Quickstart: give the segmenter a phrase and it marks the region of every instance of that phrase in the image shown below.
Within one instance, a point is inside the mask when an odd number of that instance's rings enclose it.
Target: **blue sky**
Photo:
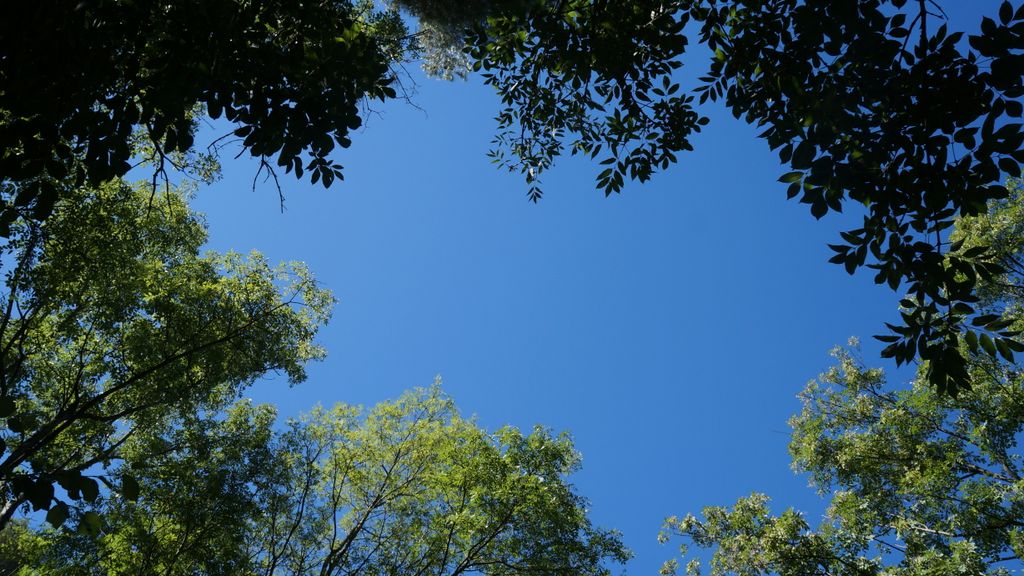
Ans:
[[[848,213],[814,221],[805,206],[785,199],[785,187],[775,181],[785,170],[753,130],[716,107],[704,110],[713,121],[694,141],[697,150],[644,186],[634,184],[609,199],[593,188],[596,165],[567,158],[544,178],[545,199],[529,204],[521,177],[497,171],[486,157],[499,100],[476,80],[448,83],[426,79],[409,66],[419,85],[414,107],[401,102],[378,104],[350,148],[335,155],[346,168],[346,180],[328,190],[282,178],[288,208],[282,214],[273,185],[260,182],[252,192],[253,162],[225,159],[223,181],[200,192],[193,206],[208,215],[213,250],[261,251],[272,260],[303,260],[340,301],[320,339],[330,356],[310,369],[310,380],[293,389],[272,380],[255,386],[252,398],[277,404],[283,417],[336,401],[370,405],[441,377],[464,414],[475,414],[484,427],[541,425],[572,432],[585,463],[573,482],[590,501],[594,522],[621,530],[636,555],[627,572],[652,575],[675,548],[655,543],[663,517],[730,503],[756,490],[770,494],[779,509],[792,505],[819,515],[823,504],[789,468],[787,418],[799,408],[796,392],[830,365],[829,348],[860,335],[867,364],[894,368],[876,357],[880,346],[869,337],[895,318],[897,295],[873,284],[869,273],[849,277],[841,267],[826,263],[838,230],[856,226]],[[975,31],[979,13],[994,13],[998,3],[955,0],[943,3],[955,27]],[[891,378],[898,382],[910,376],[906,369]],[[701,64],[683,73],[698,75]]]

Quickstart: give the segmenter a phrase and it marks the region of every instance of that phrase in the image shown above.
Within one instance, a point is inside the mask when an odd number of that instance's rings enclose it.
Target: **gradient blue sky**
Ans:
[[[477,80],[448,83],[426,79],[409,66],[418,86],[414,107],[399,101],[377,106],[349,149],[335,155],[346,168],[346,180],[328,190],[283,178],[287,210],[281,213],[275,188],[264,182],[251,191],[254,163],[225,159],[223,181],[200,192],[193,205],[208,215],[213,250],[261,251],[272,260],[304,260],[340,301],[321,338],[329,359],[311,367],[309,381],[289,390],[282,382],[259,383],[249,395],[278,405],[283,417],[336,401],[369,405],[431,382],[438,373],[464,414],[475,414],[483,426],[544,426],[572,432],[585,463],[573,482],[590,499],[594,522],[621,530],[636,555],[627,572],[652,575],[676,547],[658,545],[655,538],[664,517],[729,503],[756,490],[770,494],[779,509],[793,505],[820,516],[822,502],[789,467],[787,418],[800,407],[795,393],[831,363],[827,350],[854,335],[861,336],[866,363],[893,368],[877,359],[878,345],[869,337],[895,318],[897,296],[862,273],[852,277],[827,261],[838,230],[856,226],[850,215],[832,215],[815,222],[804,205],[787,200],[778,176],[786,171],[754,132],[719,108],[707,107],[712,123],[695,141],[696,151],[646,185],[629,185],[622,194],[606,198],[592,185],[597,166],[567,159],[545,177],[546,196],[537,206],[527,201],[521,177],[497,171],[486,156],[499,100]],[[943,3],[954,29],[976,30],[982,13],[995,14],[996,1],[952,0]],[[703,72],[703,53],[699,57],[685,75]],[[906,381],[906,369],[891,379]]]

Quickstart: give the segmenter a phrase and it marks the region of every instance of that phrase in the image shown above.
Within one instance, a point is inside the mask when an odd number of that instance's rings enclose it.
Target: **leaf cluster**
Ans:
[[[795,510],[774,514],[760,493],[740,500],[733,508],[707,507],[701,516],[672,517],[666,523],[662,539],[682,538],[682,556],[688,556],[687,543],[712,550],[711,574],[805,574],[909,576],[958,573],[1006,575],[1011,562],[1024,562],[1024,486],[1020,440],[1024,430],[1024,377],[1008,343],[1010,336],[994,338],[970,331],[959,345],[973,387],[951,396],[931,385],[931,362],[922,366],[910,390],[891,391],[880,369],[867,369],[850,349],[833,350],[838,363],[801,392],[802,411],[789,421],[793,431],[789,447],[795,471],[808,474],[812,486],[829,501],[827,517],[816,527]],[[951,238],[961,251],[970,251],[982,246],[1005,265],[1005,273],[979,280],[977,325],[1015,336],[1022,322],[1020,249],[1023,241],[1019,184],[1012,181],[1009,198],[997,202],[987,215],[959,218]],[[692,559],[687,573],[699,573],[700,560]],[[665,574],[679,569],[678,559],[665,565]]]
[[[690,9],[701,24],[701,40],[716,52],[700,98],[723,99],[736,116],[765,129],[761,135],[793,170],[780,178],[817,218],[840,209],[847,198],[867,207],[862,227],[843,233],[832,260],[852,272],[864,265],[876,270],[875,281],[907,290],[902,325],[892,327],[893,343],[884,354],[902,363],[920,357],[930,362],[929,380],[941,391],[955,393],[970,385],[959,345],[967,319],[975,314],[977,284],[1004,271],[983,245],[963,252],[944,237],[957,216],[984,215],[990,203],[1008,196],[1001,179],[1020,176],[1024,138],[1018,118],[1023,114],[1020,53],[1024,46],[1024,8],[1003,3],[998,22],[985,17],[979,34],[967,37],[970,48],[963,46],[964,33],[950,31],[932,3],[900,0],[847,3],[794,0],[779,2],[703,2]],[[994,347],[1004,352],[1024,347],[1005,336]],[[1000,326],[974,315],[973,325],[999,332]]]
[[[688,138],[707,122],[692,109],[693,97],[683,92],[671,76],[678,68],[688,40],[681,32],[689,17],[664,2],[594,2],[587,0],[570,0],[562,2],[528,1],[521,6],[494,11],[468,38],[466,49],[474,69],[500,94],[504,107],[497,117],[498,132],[489,155],[499,166],[524,173],[533,202],[542,196],[538,177],[564,152],[586,155],[605,166],[597,178],[597,187],[607,194],[621,191],[627,178],[644,182],[657,170],[675,162],[677,152],[692,149]]]
[[[1024,139],[1019,119],[1024,115],[1024,7],[1003,2],[996,18],[983,18],[979,33],[969,36],[949,29],[940,5],[930,0],[869,0],[851,3],[822,0],[685,0],[670,2],[537,1],[518,11],[496,11],[468,42],[467,52],[487,83],[496,88],[506,106],[498,116],[499,130],[491,156],[502,166],[525,173],[533,201],[541,197],[536,179],[566,147],[596,159],[605,167],[596,183],[606,194],[620,191],[627,177],[643,181],[676,161],[676,152],[690,149],[689,137],[707,122],[693,106],[720,99],[739,118],[762,129],[761,135],[790,169],[779,179],[818,219],[851,201],[866,208],[862,226],[842,233],[831,260],[852,273],[864,265],[875,271],[875,282],[908,291],[902,323],[891,327],[886,355],[902,363],[921,358],[930,362],[929,380],[941,391],[955,394],[970,385],[960,345],[970,323],[992,333],[1003,330],[976,310],[979,284],[1005,271],[984,244],[964,251],[947,240],[954,218],[984,214],[992,203],[1008,196],[1003,179],[1020,177]],[[687,40],[683,27],[690,21],[699,25],[696,36],[711,54],[709,68],[693,91],[679,91],[678,71]],[[992,340],[993,350],[1005,356],[1023,346],[1007,335]]]
[[[955,398],[938,394],[922,376],[911,390],[888,391],[881,370],[864,368],[848,350],[836,349],[837,364],[802,392],[803,411],[790,420],[793,431],[790,447],[795,470],[809,474],[811,483],[830,502],[826,519],[817,527],[792,508],[776,516],[762,494],[740,499],[733,508],[705,507],[701,516],[668,519],[662,540],[678,537],[699,547],[712,549],[711,574],[822,574],[843,575],[1008,574],[1006,563],[1024,560],[1024,486],[1018,437],[1024,430],[1024,382],[1017,367],[985,358],[972,363],[974,387]],[[671,574],[680,564],[673,560],[665,569]]]
[[[361,124],[358,106],[363,99],[395,97],[385,46],[393,39],[373,36],[382,30],[347,2],[244,2],[225,0],[164,3],[145,0],[133,2],[58,0],[9,6],[0,26],[0,155],[0,183],[6,183],[0,206],[0,233],[7,234],[9,226],[19,215],[41,220],[49,214],[57,198],[76,186],[99,184],[127,173],[135,152],[130,144],[133,132],[140,128],[154,149],[160,167],[173,153],[188,151],[195,145],[192,112],[198,104],[214,118],[223,117],[235,125],[234,133],[248,154],[302,177],[304,173],[327,186],[341,177],[341,167],[327,158],[335,146],[349,146],[349,132]]]
[[[114,181],[97,188],[83,188],[62,199],[46,223],[20,222],[2,248],[5,283],[0,299],[0,418],[0,528],[8,523],[21,506],[48,511],[47,519],[56,526],[69,519],[72,501],[96,502],[103,492],[113,490],[131,499],[139,489],[131,475],[113,479],[104,474],[133,438],[151,429],[160,429],[202,411],[226,406],[246,387],[267,372],[282,371],[293,383],[305,379],[304,363],[324,355],[312,339],[329,315],[332,299],[300,265],[273,269],[259,256],[200,254],[206,227],[176,193],[154,196],[147,186]],[[90,511],[75,518],[84,531],[96,533],[99,517]]]
[[[629,556],[615,533],[590,526],[584,503],[566,479],[580,464],[569,438],[538,429],[527,435],[509,427],[490,433],[459,417],[451,401],[436,387],[412,392],[365,412],[347,405],[317,409],[275,432],[272,409],[240,402],[222,419],[196,420],[166,435],[166,442],[184,442],[184,449],[153,457],[161,436],[127,456],[143,485],[138,501],[104,500],[105,525],[100,538],[87,538],[68,532],[42,532],[43,545],[23,546],[24,574],[75,574],[77,562],[96,567],[87,574],[155,573],[176,574],[495,574],[609,574],[606,562],[622,562]]]

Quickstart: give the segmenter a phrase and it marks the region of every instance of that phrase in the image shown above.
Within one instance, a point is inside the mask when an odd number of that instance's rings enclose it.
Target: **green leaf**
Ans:
[[[94,479],[89,477],[83,476],[80,477],[79,486],[84,500],[90,502],[95,501],[99,494],[99,483]]]
[[[979,344],[978,337],[976,333],[969,330],[965,332],[964,337],[965,341],[970,349],[973,353],[977,353]]]
[[[993,341],[988,335],[984,333],[980,335],[980,345],[991,357],[995,358],[997,353],[996,347]]]
[[[967,315],[974,313],[974,308],[967,304],[963,302],[958,302],[953,305],[952,309],[957,313]]]
[[[45,517],[46,521],[55,529],[59,528],[62,526],[69,516],[69,510],[67,504],[63,502],[58,502],[50,508]]]
[[[809,168],[814,160],[816,153],[816,148],[813,144],[806,140],[804,140],[796,147],[791,160],[791,166],[798,169]]]
[[[103,526],[103,521],[101,516],[95,511],[87,511],[80,517],[78,527],[78,532],[89,537],[97,537],[101,533]]]
[[[1008,25],[1013,19],[1014,12],[1013,7],[1008,0],[1004,0],[1000,7],[999,12],[999,16],[1000,20],[1003,25]]]
[[[977,326],[985,326],[995,321],[999,320],[1000,316],[993,314],[984,314],[972,319],[972,325]]]
[[[998,338],[994,340],[997,349],[1000,355],[1008,362],[1012,363],[1014,360],[1013,354],[1012,352],[1006,343],[1003,338]]]
[[[1021,169],[1018,163],[1009,157],[999,159],[998,164],[1001,169],[1012,177],[1019,177],[1021,174]]]
[[[127,475],[122,475],[121,480],[121,493],[124,498],[129,501],[134,501],[138,500],[140,492],[140,487],[138,481],[133,476]]]
[[[1004,340],[1004,341],[1008,348],[1015,352],[1019,353],[1024,352],[1024,344],[1018,341],[1013,339],[1008,338]]]
[[[54,487],[49,481],[40,478],[28,484],[24,494],[32,506],[33,510],[43,510],[49,508],[54,496]]]

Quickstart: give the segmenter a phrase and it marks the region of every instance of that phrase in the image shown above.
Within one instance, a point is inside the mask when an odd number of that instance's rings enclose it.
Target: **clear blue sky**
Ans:
[[[462,410],[490,429],[509,423],[526,429],[537,423],[573,434],[585,466],[573,481],[590,500],[594,522],[621,530],[637,558],[627,567],[630,574],[653,574],[675,549],[654,540],[664,517],[731,503],[755,490],[769,493],[779,509],[793,505],[819,515],[823,504],[789,468],[787,418],[800,407],[794,394],[831,363],[826,351],[853,335],[861,336],[867,364],[893,367],[877,360],[878,345],[870,337],[896,316],[894,292],[875,286],[866,272],[852,277],[826,260],[832,255],[826,246],[850,221],[848,214],[815,221],[804,205],[786,201],[777,158],[751,130],[720,109],[708,108],[713,123],[695,140],[696,151],[646,185],[629,185],[621,195],[606,198],[592,185],[597,166],[567,159],[545,177],[545,198],[537,205],[527,202],[521,177],[497,171],[486,158],[499,100],[477,81],[447,83],[425,79],[411,66],[420,88],[413,101],[423,110],[398,102],[378,106],[349,148],[335,156],[346,168],[346,180],[328,190],[284,178],[287,210],[281,214],[274,186],[261,183],[251,192],[254,163],[224,159],[224,181],[201,191],[194,205],[209,216],[212,249],[259,250],[273,260],[303,260],[340,301],[320,340],[330,352],[327,360],[311,367],[309,381],[291,390],[279,382],[260,383],[249,394],[256,400],[276,403],[283,417],[336,401],[371,405],[412,387],[429,385],[438,373]],[[980,13],[995,13],[997,1],[951,0],[943,3],[954,28],[976,31]]]

